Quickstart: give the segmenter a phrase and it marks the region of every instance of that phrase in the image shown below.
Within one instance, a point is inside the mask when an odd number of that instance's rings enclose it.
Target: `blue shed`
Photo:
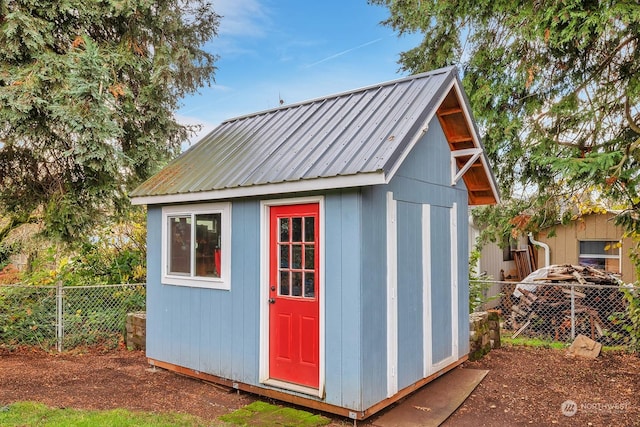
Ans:
[[[358,419],[366,418],[466,360],[468,349],[468,205],[497,203],[498,191],[455,68],[450,67],[385,83],[231,119],[223,123],[132,193],[132,203],[148,205],[147,357],[153,365],[269,397]]]

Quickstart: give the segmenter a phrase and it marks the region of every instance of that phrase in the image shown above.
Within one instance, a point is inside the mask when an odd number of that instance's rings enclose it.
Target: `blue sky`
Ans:
[[[400,52],[416,46],[420,40],[417,35],[399,37],[390,29],[379,24],[389,15],[386,8],[367,4],[366,0],[213,0],[213,8],[222,18],[218,36],[206,45],[206,49],[220,56],[215,85],[202,88],[198,94],[184,99],[183,106],[177,113],[178,121],[187,124],[201,124],[204,128],[191,142],[196,141],[223,121],[227,119],[279,106],[279,98],[290,104],[399,78],[407,74],[399,72],[398,60]]]

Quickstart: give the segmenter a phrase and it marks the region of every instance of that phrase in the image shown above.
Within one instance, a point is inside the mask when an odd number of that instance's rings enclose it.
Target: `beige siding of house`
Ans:
[[[501,281],[501,270],[507,275],[515,271],[515,261],[503,261],[503,250],[494,243],[487,243],[482,249],[480,259],[480,263],[481,267],[480,271],[486,273],[490,280],[497,281]],[[498,283],[499,284],[493,284],[487,291],[486,296],[491,297],[502,292],[503,285]],[[486,304],[486,308],[493,308],[500,303],[500,298],[494,298]]]
[[[614,226],[612,219],[614,214],[592,214],[584,216],[566,225],[559,225],[554,228],[543,230],[537,235],[537,240],[548,244],[550,248],[550,264],[578,264],[579,252],[579,242],[583,240],[620,241],[623,234],[622,228]],[[636,272],[629,256],[629,251],[633,246],[630,238],[624,238],[622,242],[620,254],[621,259],[620,266],[621,279],[626,283],[636,282]],[[543,248],[538,248],[538,259],[544,259],[544,252]],[[552,237],[548,237],[552,232],[556,234]]]

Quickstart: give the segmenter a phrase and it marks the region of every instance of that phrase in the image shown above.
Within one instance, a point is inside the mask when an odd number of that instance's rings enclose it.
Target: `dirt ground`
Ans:
[[[506,347],[492,352],[480,361],[464,363],[464,368],[490,369],[489,373],[466,401],[446,422],[445,426],[539,426],[543,425],[592,426],[640,426],[640,357],[623,353],[604,353],[595,361],[567,357],[564,351],[525,347]],[[150,370],[143,352],[122,350],[105,352],[95,349],[59,354],[48,354],[34,349],[0,350],[0,406],[17,401],[39,401],[51,406],[90,409],[128,408],[132,410],[185,412],[211,420],[256,400],[257,396],[238,392],[159,369]],[[354,425],[351,420],[332,416],[332,426]],[[565,403],[564,409],[568,414],[577,409],[574,416],[563,416],[563,404],[568,400],[576,404]],[[369,420],[358,422],[358,426],[368,426],[375,420],[375,416]]]

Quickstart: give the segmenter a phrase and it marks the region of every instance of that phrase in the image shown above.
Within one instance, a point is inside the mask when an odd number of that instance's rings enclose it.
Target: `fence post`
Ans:
[[[63,335],[64,331],[63,326],[63,291],[64,293],[62,280],[58,280],[56,287],[56,301],[57,321],[56,328],[57,344],[57,348],[58,352],[62,352],[63,342]]]
[[[575,285],[571,284],[571,337],[573,341],[575,338],[575,299],[574,286]]]

